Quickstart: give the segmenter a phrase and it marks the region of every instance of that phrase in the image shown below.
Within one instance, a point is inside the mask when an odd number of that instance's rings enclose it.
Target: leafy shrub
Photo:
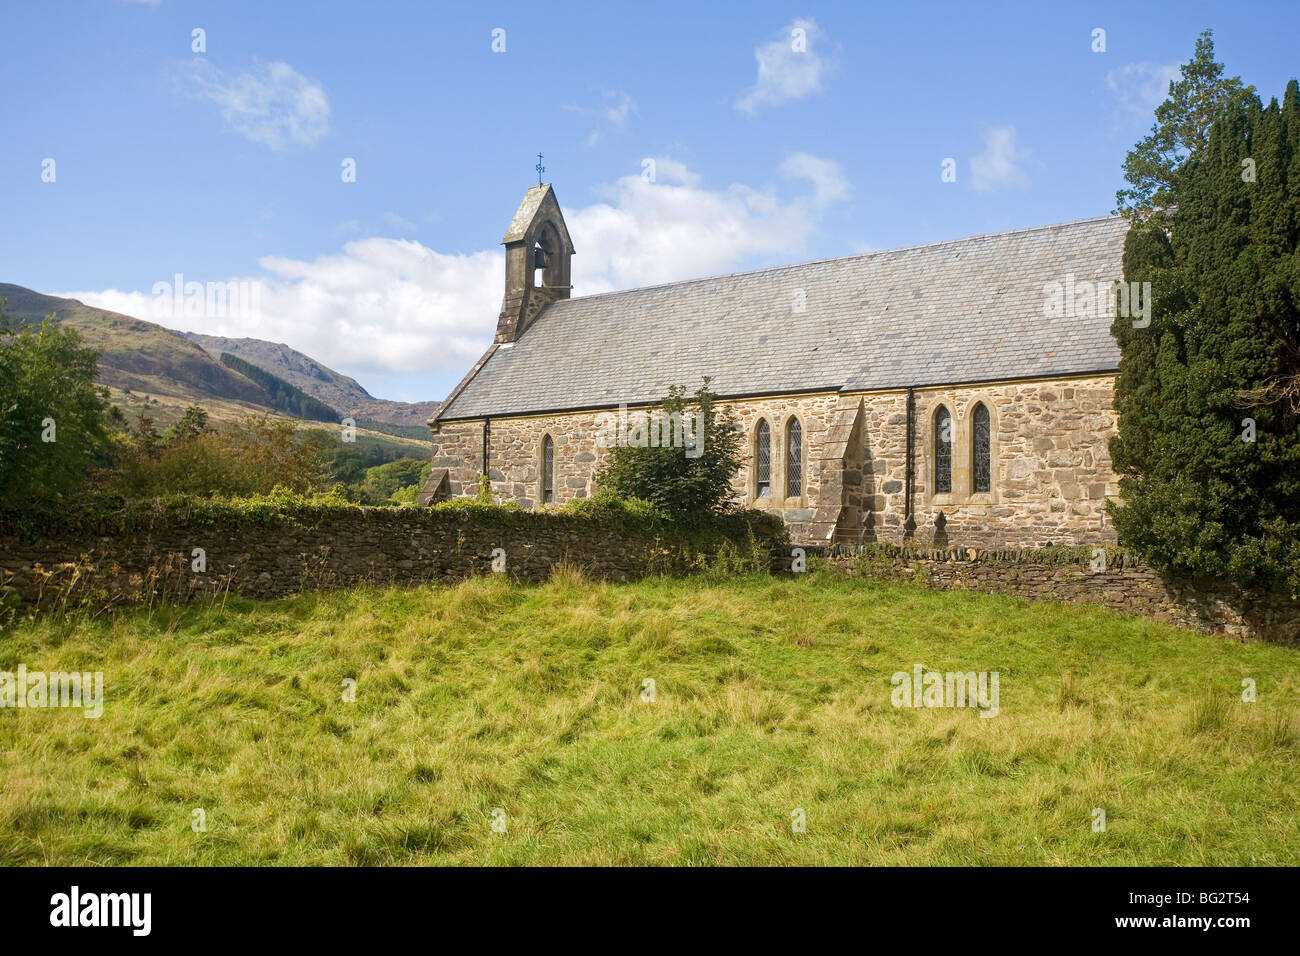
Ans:
[[[511,514],[519,514],[523,513],[516,502],[512,501],[502,504],[481,500],[476,497],[459,497],[432,505],[432,510],[442,512],[461,513],[467,518],[484,518],[489,519]]]
[[[716,408],[716,396],[708,389],[708,378],[690,399],[683,388],[674,385],[656,412],[662,421],[681,421],[683,436],[690,434],[700,452],[692,458],[683,447],[670,445],[655,447],[620,442],[611,448],[598,469],[596,484],[622,498],[644,500],[682,526],[709,522],[709,517],[735,508],[731,483],[740,467],[740,428],[733,414]]]
[[[657,521],[664,522],[668,521],[668,515],[656,508],[651,502],[639,499],[621,497],[610,488],[600,488],[592,497],[572,499],[564,505],[563,510],[570,513],[594,517],[624,517],[651,523]]]
[[[292,422],[255,415],[220,430],[187,428],[166,441],[158,441],[148,418],[142,418],[133,441],[122,455],[117,472],[106,480],[109,489],[128,499],[180,495],[240,497],[269,493],[279,485],[303,494],[321,489],[327,448],[310,434],[299,432]]]

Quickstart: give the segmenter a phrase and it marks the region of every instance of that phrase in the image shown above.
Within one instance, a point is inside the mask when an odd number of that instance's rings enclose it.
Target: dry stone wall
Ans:
[[[716,548],[722,539],[717,536],[698,546],[688,541],[662,539],[618,520],[583,515],[503,512],[485,519],[452,509],[330,508],[317,513],[283,515],[265,523],[199,522],[163,515],[146,526],[125,532],[27,540],[0,534],[0,598],[8,607],[88,603],[104,606],[161,597],[188,601],[235,591],[253,597],[275,597],[315,588],[339,588],[368,583],[448,582],[497,571],[516,581],[544,581],[558,562],[580,566],[593,579],[627,581],[651,572],[679,570],[688,559]],[[756,531],[757,537],[774,545],[783,538]]]
[[[1288,644],[1300,643],[1300,602],[1285,594],[1250,593],[1220,583],[1181,581],[1166,577],[1123,550],[1100,548],[1105,556],[1104,565],[1090,549],[1033,548],[991,551],[949,549],[941,551],[887,546],[835,547],[815,552],[827,556],[840,567],[870,576],[910,581],[929,588],[1008,594],[1026,599],[1096,604],[1155,620],[1230,637],[1257,638]]]
[[[255,597],[276,597],[314,588],[341,588],[362,584],[448,582],[494,571],[494,558],[502,561],[500,573],[514,580],[543,581],[560,561],[580,566],[593,578],[616,581],[685,568],[690,558],[719,547],[722,539],[703,545],[662,539],[620,521],[567,513],[501,512],[486,520],[458,509],[392,509],[328,508],[256,522],[197,520],[164,514],[141,527],[109,534],[76,534],[32,540],[0,532],[0,602],[10,608],[89,604],[98,607],[158,598],[178,600],[213,599],[229,591]],[[813,550],[858,573],[916,582],[928,587],[1005,593],[1027,598],[1098,604],[1162,621],[1236,637],[1257,637],[1288,643],[1300,643],[1300,603],[1286,595],[1258,595],[1211,583],[1171,581],[1122,551],[1107,549],[1104,570],[1093,570],[1095,554],[1086,549],[936,550],[871,545]],[[781,535],[755,529],[761,547],[776,557],[775,567],[790,569],[791,545]]]

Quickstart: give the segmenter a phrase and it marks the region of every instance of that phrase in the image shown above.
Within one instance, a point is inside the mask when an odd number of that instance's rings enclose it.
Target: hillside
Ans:
[[[145,412],[163,428],[178,420],[188,405],[202,404],[214,423],[231,421],[256,412],[287,418],[275,396],[260,384],[220,362],[220,354],[213,355],[185,335],[149,321],[85,305],[78,300],[45,295],[17,285],[0,283],[0,299],[6,300],[5,315],[24,323],[39,322],[52,312],[59,322],[79,329],[87,344],[101,351],[97,381],[108,388],[112,403],[121,407],[132,424]],[[386,433],[372,432],[358,421],[358,436],[404,455],[422,457],[428,449],[428,436],[413,429]],[[398,406],[398,425],[425,424],[432,411],[422,416],[407,409],[437,408],[438,402],[413,406],[371,398],[353,381],[317,365],[328,374],[344,379],[376,406],[375,410],[393,416],[394,412],[382,406]],[[287,378],[276,369],[251,362],[280,379]],[[371,414],[363,417],[386,423],[386,419]],[[309,358],[293,351],[303,361],[316,365]],[[311,397],[324,401],[320,396],[304,389]]]
[[[0,283],[0,299],[6,299],[5,313],[23,323],[38,322],[53,312],[59,322],[81,330],[87,344],[101,351],[98,382],[119,391],[202,402],[217,399],[263,408],[269,397],[259,385],[220,364],[218,360],[180,334],[150,321],[87,306],[76,300],[44,295],[16,285]]]
[[[287,414],[303,419],[334,423],[340,422],[340,415],[331,407],[267,371],[228,353],[222,353],[219,358],[220,363],[258,384],[267,392],[276,408]]]
[[[7,299],[6,313],[22,322],[38,322],[52,312],[59,321],[79,328],[89,344],[101,350],[100,382],[120,391],[193,400],[220,399],[276,409],[263,387],[221,364],[221,353],[228,353],[285,381],[346,416],[394,426],[423,428],[441,404],[436,401],[408,403],[375,398],[354,380],[285,345],[251,338],[238,339],[174,331],[149,321],[85,305],[78,300],[45,295],[17,285],[0,283],[0,298]]]
[[[252,338],[231,338],[190,332],[182,333],[190,342],[199,346],[216,360],[224,353],[235,356],[276,376],[338,411],[342,415],[391,425],[423,428],[441,404],[436,401],[408,403],[378,399],[372,396],[354,379],[333,370],[289,346]]]

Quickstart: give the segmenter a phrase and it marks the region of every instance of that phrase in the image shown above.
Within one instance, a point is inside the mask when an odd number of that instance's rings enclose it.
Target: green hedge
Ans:
[[[366,507],[351,503],[338,493],[307,495],[279,489],[269,494],[239,499],[202,498],[171,496],[150,501],[125,502],[120,498],[104,496],[83,498],[47,511],[0,511],[0,534],[27,540],[126,535],[160,526],[183,524],[196,527],[270,526],[287,521],[314,526],[341,517],[398,515],[438,522],[440,518],[461,520],[480,525],[524,529],[537,526],[539,522],[616,522],[631,535],[701,545],[769,539],[774,547],[789,540],[779,517],[753,510],[731,512],[684,529],[645,502],[622,500],[606,494],[572,503],[565,507],[526,511],[513,504],[499,505],[461,497],[426,509],[398,506]]]

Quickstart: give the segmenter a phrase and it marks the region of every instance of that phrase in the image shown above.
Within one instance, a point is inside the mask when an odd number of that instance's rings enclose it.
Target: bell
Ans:
[[[543,247],[539,245],[534,248],[534,269],[543,269],[547,268],[549,264],[547,254]]]

